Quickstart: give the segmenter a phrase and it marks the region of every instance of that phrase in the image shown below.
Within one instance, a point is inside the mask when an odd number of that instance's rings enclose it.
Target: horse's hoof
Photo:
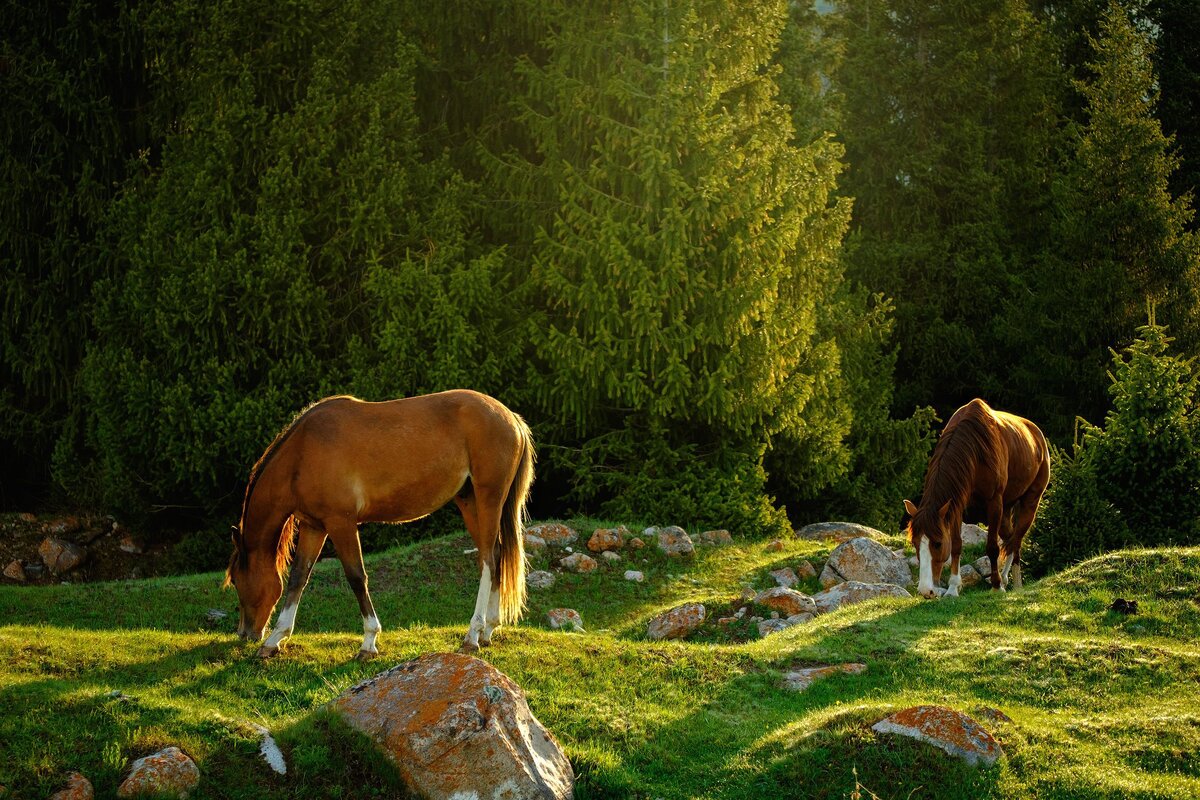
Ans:
[[[279,653],[279,648],[277,647],[263,645],[257,652],[257,657],[264,660],[269,659],[275,656]]]
[[[479,642],[479,648],[486,648],[490,647],[492,643],[490,639],[485,640],[481,639]]]
[[[377,652],[361,650],[355,655],[354,660],[360,662],[366,662],[374,660],[378,656]]]
[[[468,642],[464,642],[457,651],[461,654],[472,655],[478,652],[480,646]]]

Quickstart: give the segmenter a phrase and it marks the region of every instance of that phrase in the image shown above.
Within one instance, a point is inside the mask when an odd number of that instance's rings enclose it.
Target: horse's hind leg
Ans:
[[[492,634],[499,623],[499,603],[500,599],[498,567],[499,557],[498,540],[503,497],[485,487],[473,486],[469,494],[455,498],[467,528],[479,551],[480,573],[480,582],[473,614],[461,651],[469,653],[490,645]]]
[[[348,520],[342,520],[335,524],[327,524],[328,529],[349,584],[358,601],[363,622],[364,638],[359,652],[356,657],[359,660],[370,660],[378,654],[376,639],[381,630],[381,626],[374,609],[368,590],[368,580],[364,565],[357,524]]]
[[[1040,494],[1027,494],[1020,500],[1014,515],[1014,522],[1010,538],[1004,549],[1010,554],[1013,584],[1014,589],[1022,589],[1021,552],[1024,538],[1034,522],[1040,500]]]
[[[269,657],[278,652],[279,647],[293,632],[298,604],[326,539],[325,532],[315,528],[310,524],[297,520],[298,529],[298,542],[291,566],[284,604],[277,620],[276,628],[268,639],[259,649],[258,655],[264,658]]]

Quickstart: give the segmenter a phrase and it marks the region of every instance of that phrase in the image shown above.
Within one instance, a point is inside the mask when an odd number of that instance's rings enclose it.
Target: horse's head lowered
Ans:
[[[233,549],[227,570],[224,586],[234,585],[239,597],[239,619],[238,634],[244,641],[259,641],[264,637],[271,614],[283,591],[283,582],[277,567],[276,552],[263,553],[246,550],[240,526],[233,526]]]
[[[949,500],[938,509],[930,504],[919,508],[906,498],[904,505],[909,516],[908,533],[912,545],[917,552],[919,565],[918,593],[925,598],[935,598],[938,594],[936,587],[940,580],[943,567],[951,554],[951,504]]]

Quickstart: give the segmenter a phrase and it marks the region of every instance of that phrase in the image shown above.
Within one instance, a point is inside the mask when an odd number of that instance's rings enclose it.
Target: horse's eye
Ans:
[[[936,549],[940,549],[942,545],[942,542],[938,540],[930,540],[930,544],[931,548]]]

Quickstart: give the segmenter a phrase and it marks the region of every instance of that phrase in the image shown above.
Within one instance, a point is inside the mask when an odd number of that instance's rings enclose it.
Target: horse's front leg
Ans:
[[[268,658],[278,653],[280,645],[293,633],[298,604],[326,539],[326,534],[307,525],[300,523],[298,535],[299,539],[291,567],[284,605],[279,615],[275,629],[267,640],[259,649],[258,656],[262,658]]]
[[[335,528],[331,528],[330,533],[349,584],[358,601],[363,622],[364,639],[356,659],[363,661],[370,660],[378,655],[376,640],[382,629],[368,591],[368,580],[363,559],[357,524],[352,522],[340,522]]]

